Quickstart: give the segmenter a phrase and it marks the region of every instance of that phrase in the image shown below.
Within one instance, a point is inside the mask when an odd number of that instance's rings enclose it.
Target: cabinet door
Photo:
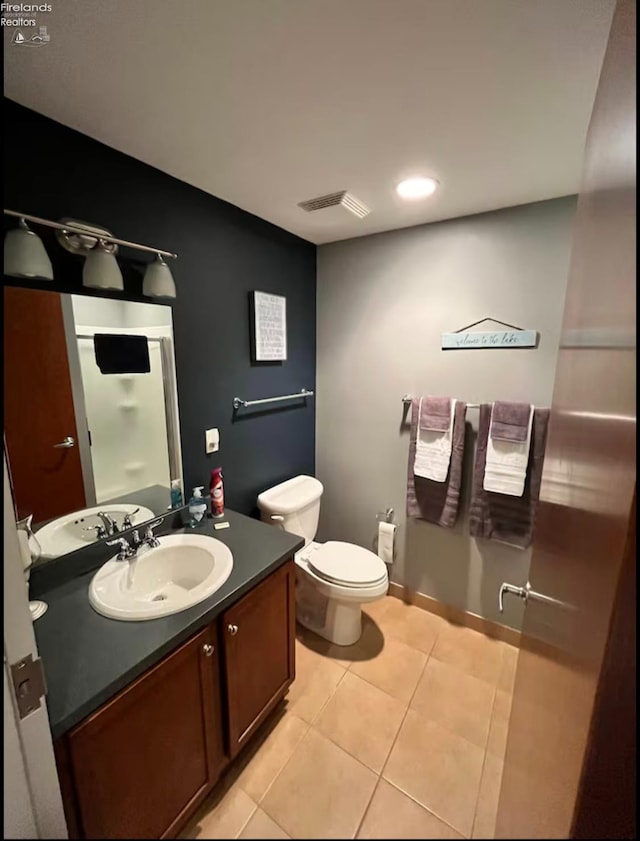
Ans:
[[[79,828],[85,838],[163,838],[178,829],[187,813],[206,794],[217,778],[223,761],[217,643],[214,626],[209,626],[138,679],[71,732],[67,740],[75,791]]]
[[[285,694],[295,676],[295,578],[293,561],[288,561],[223,614],[221,631],[224,653],[224,669],[227,691],[227,707],[230,756],[234,757],[254,731]]]

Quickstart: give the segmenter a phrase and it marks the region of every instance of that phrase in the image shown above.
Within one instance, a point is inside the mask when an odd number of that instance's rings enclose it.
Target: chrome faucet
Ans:
[[[161,517],[151,523],[149,523],[145,531],[145,536],[141,540],[138,530],[134,530],[131,534],[131,544],[124,536],[111,541],[107,541],[107,545],[121,547],[115,560],[130,560],[136,557],[140,548],[146,546],[149,548],[156,548],[160,545],[158,540],[153,533],[153,529],[164,521],[164,517]]]
[[[101,511],[95,515],[102,520],[101,525],[86,527],[82,530],[95,532],[96,539],[99,540],[126,530],[132,527],[131,517],[138,513],[140,509],[139,507],[124,515],[122,526],[118,528],[117,521],[108,514]]]
[[[104,529],[107,535],[112,535],[120,531],[115,520],[108,514],[104,512],[100,511],[95,515],[101,519]]]

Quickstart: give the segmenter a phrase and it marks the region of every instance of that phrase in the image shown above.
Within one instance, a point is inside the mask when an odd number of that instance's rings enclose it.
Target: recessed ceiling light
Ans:
[[[409,200],[425,198],[434,193],[438,186],[438,182],[433,178],[418,176],[420,177],[412,177],[404,180],[399,183],[396,188],[398,194],[401,198]]]

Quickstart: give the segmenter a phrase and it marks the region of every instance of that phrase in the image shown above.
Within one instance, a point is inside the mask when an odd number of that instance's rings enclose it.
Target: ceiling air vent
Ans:
[[[343,208],[359,218],[363,218],[370,213],[370,209],[346,190],[335,193],[319,197],[302,202],[297,205],[307,212],[313,212],[329,208],[339,207]]]

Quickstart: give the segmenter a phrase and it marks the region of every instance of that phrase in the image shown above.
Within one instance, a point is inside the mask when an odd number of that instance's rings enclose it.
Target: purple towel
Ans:
[[[491,413],[491,404],[481,404],[470,510],[470,534],[475,537],[487,538],[526,548],[532,543],[537,506],[539,497],[550,409],[534,409],[528,466],[523,495],[518,497],[483,490],[483,483]]]
[[[422,406],[421,429],[425,430],[443,432],[448,432],[450,426],[451,416],[451,398],[447,397],[427,397],[423,398]]]
[[[530,403],[494,402],[491,417],[490,435],[492,440],[503,440],[524,443],[527,439],[528,430],[531,408]]]
[[[415,460],[419,399],[415,398],[412,401],[412,413],[408,463],[407,488],[407,516],[418,518],[446,527],[453,527],[457,517],[459,505],[465,437],[465,425],[466,403],[456,401],[452,438],[452,450],[449,470],[446,481],[438,482],[414,475],[413,469]],[[425,425],[421,417],[421,427]]]

